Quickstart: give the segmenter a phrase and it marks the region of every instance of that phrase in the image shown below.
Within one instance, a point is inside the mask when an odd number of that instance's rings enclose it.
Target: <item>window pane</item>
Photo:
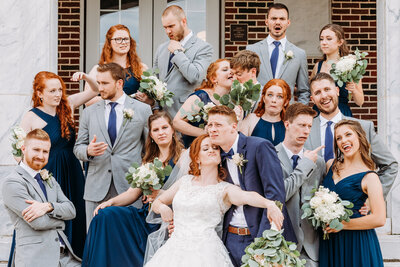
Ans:
[[[119,12],[109,12],[101,11],[100,14],[100,45],[99,43],[100,49],[100,53],[103,46],[105,40],[105,36],[109,28],[114,25],[119,24]]]
[[[132,37],[136,42],[138,45],[139,43],[139,7],[135,7],[124,11],[121,11],[121,23],[129,28]]]
[[[130,8],[139,7],[139,0],[122,0],[121,3],[121,10],[130,9]]]
[[[101,0],[100,3],[100,9],[119,9],[119,0]]]

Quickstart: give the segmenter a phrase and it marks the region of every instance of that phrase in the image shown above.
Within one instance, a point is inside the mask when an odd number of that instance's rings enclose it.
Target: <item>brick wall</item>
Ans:
[[[79,83],[69,81],[73,73],[79,71],[80,65],[80,0],[59,0],[58,3],[58,73],[63,79],[67,87],[67,94],[70,95],[79,92]],[[78,110],[75,111],[75,119],[78,123],[79,115]]]
[[[363,85],[365,101],[362,107],[359,107],[352,102],[350,104],[354,116],[358,118],[372,120],[377,126],[377,70],[376,47],[376,0],[362,0],[358,1],[352,0],[331,0],[332,22],[340,25],[344,28],[346,35],[346,39],[352,52],[357,47],[362,51],[369,52],[369,65],[363,81]],[[225,0],[225,57],[231,58],[237,52],[245,48],[247,43],[251,44],[259,41],[267,37],[267,29],[265,25],[265,17],[268,5],[274,2],[273,0],[256,1],[234,0]],[[230,42],[230,24],[248,24],[248,42]],[[310,74],[314,64],[320,59],[309,57],[308,61]]]

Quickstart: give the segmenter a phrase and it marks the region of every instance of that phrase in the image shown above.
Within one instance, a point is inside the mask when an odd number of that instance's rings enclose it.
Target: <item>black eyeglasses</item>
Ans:
[[[118,38],[114,38],[110,39],[113,40],[118,44],[126,43],[130,43],[130,38],[127,37],[123,38],[119,37]]]

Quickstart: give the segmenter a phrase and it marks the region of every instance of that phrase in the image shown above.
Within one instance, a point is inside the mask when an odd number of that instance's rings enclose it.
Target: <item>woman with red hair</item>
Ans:
[[[258,106],[254,113],[249,114],[243,121],[239,123],[239,131],[248,136],[257,136],[268,140],[274,144],[272,145],[277,145],[283,141],[285,136],[285,128],[283,122],[283,118],[291,98],[291,91],[289,86],[283,79],[272,79],[264,86]]]
[[[210,64],[207,70],[206,78],[200,86],[187,99],[183,104],[180,110],[176,115],[174,119],[174,125],[175,129],[182,133],[182,137],[185,147],[187,149],[196,137],[206,133],[205,129],[199,128],[199,124],[205,124],[204,120],[197,122],[189,122],[185,117],[186,112],[195,113],[199,111],[199,107],[193,103],[196,101],[201,101],[206,105],[210,103],[215,105],[219,105],[219,101],[214,98],[215,93],[221,96],[229,93],[233,81],[233,77],[229,60],[225,59],[219,59]]]
[[[141,76],[143,72],[147,68],[142,62],[136,51],[136,41],[131,37],[129,29],[124,25],[118,24],[113,26],[107,31],[105,41],[100,58],[99,64],[113,63],[117,63],[125,69],[126,73],[123,90],[128,95],[136,94],[135,97],[139,100],[150,104],[152,101],[147,98],[145,94],[138,92],[140,85]],[[96,77],[98,65],[95,65],[89,73],[89,76],[95,79]],[[101,97],[96,97],[85,105],[90,105],[101,100]],[[85,89],[86,91],[90,85],[86,84]]]
[[[66,87],[61,77],[52,72],[42,71],[35,76],[33,83],[33,92],[32,96],[33,108],[24,115],[20,125],[27,132],[37,128],[45,130],[49,134],[51,141],[51,148],[48,163],[45,167],[55,178],[60,185],[64,193],[73,203],[76,209],[76,218],[71,221],[66,222],[65,232],[72,246],[75,253],[80,256],[82,255],[86,232],[85,219],[85,207],[83,198],[84,186],[84,178],[82,168],[80,163],[73,153],[73,149],[75,142],[75,135],[73,115],[73,111],[77,108],[97,95],[98,91],[89,90],[68,96],[66,94]],[[88,83],[94,83],[85,76],[84,76]]]

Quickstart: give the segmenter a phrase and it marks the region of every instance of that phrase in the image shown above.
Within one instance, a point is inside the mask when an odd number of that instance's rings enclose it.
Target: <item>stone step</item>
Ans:
[[[399,251],[400,243],[400,235],[396,235],[378,234],[378,237],[380,244],[383,257],[384,261],[385,260],[397,261],[393,263],[399,265],[386,265],[389,266],[396,266],[400,267],[400,255]],[[391,263],[393,262],[389,262],[387,263]]]

